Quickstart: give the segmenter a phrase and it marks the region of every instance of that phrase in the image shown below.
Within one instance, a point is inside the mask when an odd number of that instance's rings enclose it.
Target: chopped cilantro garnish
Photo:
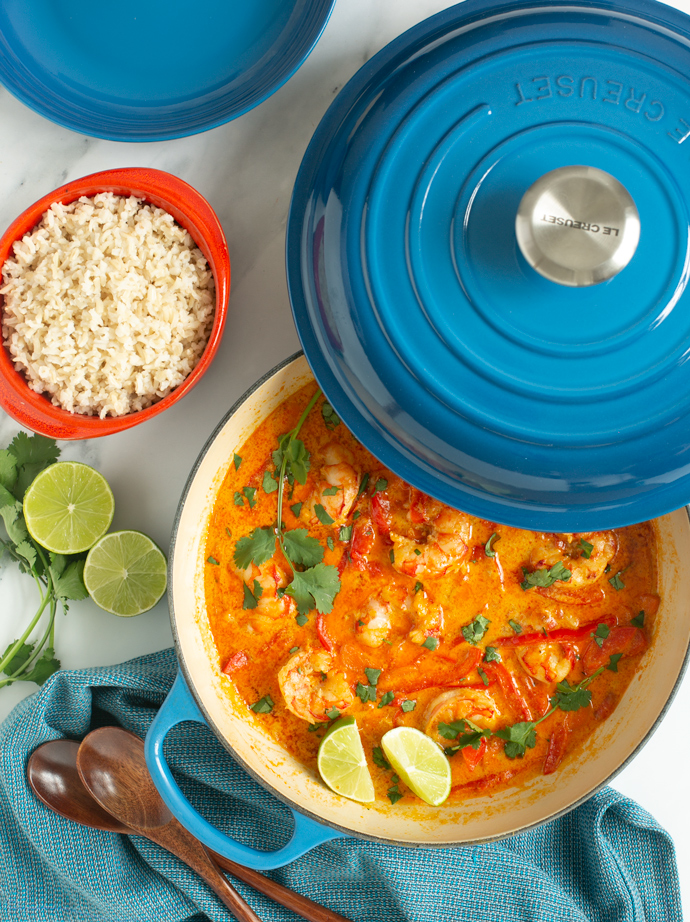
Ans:
[[[253,590],[245,583],[243,583],[244,596],[243,603],[243,609],[252,609],[256,608],[259,600],[263,593],[263,589],[256,579],[254,581],[253,586]]]
[[[484,662],[501,662],[502,660],[500,653],[497,649],[491,646],[487,646],[485,651],[484,658]]]
[[[234,504],[237,506],[243,506],[244,504],[244,499],[241,493],[237,491],[234,494]]]
[[[462,632],[463,636],[468,643],[475,645],[482,639],[488,628],[490,620],[481,615],[479,615],[469,624],[462,628]]]
[[[357,494],[357,498],[365,492],[368,486],[370,475],[368,472],[363,475]]]
[[[290,508],[296,518],[299,518],[303,504],[301,501],[290,506]]]
[[[373,684],[365,685],[359,681],[355,690],[362,703],[366,703],[370,701],[376,701],[376,689]]]
[[[522,633],[522,626],[517,622],[511,619],[509,619],[508,623],[516,634]]]
[[[377,480],[375,485],[374,492],[380,492],[385,491],[388,486],[388,482],[386,478],[381,478]]]
[[[638,614],[630,620],[630,625],[637,627],[643,627],[645,618],[645,614],[644,610],[640,610]]]
[[[613,672],[618,672],[618,663],[621,658],[623,654],[621,653],[617,653],[611,655],[608,663],[605,668]]]
[[[315,504],[314,508],[314,512],[318,520],[324,525],[330,525],[334,523],[334,520],[327,512],[322,504]]]
[[[497,533],[493,533],[486,542],[485,546],[485,553],[487,557],[493,558],[496,556],[496,552],[492,548],[492,543],[496,540],[500,540]]]
[[[323,489],[321,494],[324,496],[332,496],[337,494],[339,489],[337,486],[330,486]]]
[[[431,651],[435,651],[439,645],[439,638],[432,636],[428,636],[424,641],[422,645]]]
[[[329,710],[325,712],[327,717],[331,720],[335,720],[339,718],[341,713],[338,708],[333,707]]]
[[[621,589],[625,588],[625,585],[621,578],[621,570],[613,576],[614,577],[609,578],[609,582],[616,591],[620,591]]]
[[[418,581],[415,584],[413,592],[416,594],[423,588],[423,586],[422,582]]]
[[[376,686],[379,678],[381,674],[382,670],[370,667],[366,667],[364,671],[368,681],[372,686]]]
[[[300,647],[298,646],[294,646],[289,650],[289,654],[292,655],[298,651],[299,651]]]
[[[525,754],[527,748],[535,748],[537,736],[536,738],[535,724],[532,722],[522,722],[501,730],[495,731],[495,735],[506,741],[504,749],[506,756],[511,759],[518,758],[522,758]]]
[[[560,560],[550,568],[538,569],[532,572],[528,572],[523,566],[524,581],[520,584],[523,591],[527,590],[534,587],[547,588],[551,586],[557,581],[568,582],[572,576],[571,571],[567,569]]]
[[[393,563],[394,565],[395,559],[394,549],[391,549],[389,553],[389,558],[392,565]]]
[[[258,714],[271,712],[274,706],[274,703],[270,695],[266,695],[250,706],[251,710]]]
[[[384,694],[381,699],[379,703],[378,707],[381,708],[388,705],[393,701],[395,697],[395,693],[393,691],[389,691]]]
[[[273,475],[270,471],[266,470],[263,475],[262,487],[265,493],[269,494],[276,491],[278,488],[278,484]]]
[[[322,417],[326,426],[329,430],[333,430],[340,424],[340,420],[333,408],[328,402],[324,401],[321,408]]]
[[[415,555],[420,556],[422,552],[421,551],[419,548],[414,548],[414,551]]]
[[[416,700],[411,699],[407,699],[401,702],[401,708],[403,712],[408,713],[414,710],[417,704]]]
[[[387,791],[387,795],[392,805],[396,804],[403,796],[400,792],[397,783]]]
[[[335,545],[332,537],[328,536],[326,540],[326,543],[329,550],[332,551],[335,549]]]
[[[482,681],[485,686],[489,686],[489,680],[487,676],[485,671],[478,665],[477,670]]]
[[[295,618],[296,623],[300,626],[304,626],[308,621],[308,615],[300,613]]]
[[[349,542],[351,539],[353,529],[353,525],[347,526],[341,526],[339,530],[338,536],[338,540],[345,543]]]
[[[374,763],[379,767],[386,770],[390,770],[391,767],[384,755],[382,748],[378,747],[374,747],[372,751],[372,755]]]
[[[609,636],[610,630],[607,624],[599,624],[594,632],[589,636],[592,636],[596,644],[601,648],[603,645],[605,639]]]
[[[211,556],[210,555],[207,559],[207,563],[212,564],[210,565],[219,566],[219,562],[215,557]]]
[[[232,538],[232,532],[230,528],[226,526],[225,531],[228,537],[231,538]]]
[[[582,551],[582,555],[585,559],[589,559],[593,550],[593,544],[592,544],[581,538],[579,541],[579,544]]]
[[[233,458],[235,470],[238,471],[242,462],[243,459],[236,453],[234,453],[234,458]]]
[[[566,678],[557,684],[555,694],[551,697],[550,701],[552,708],[557,707],[564,711],[576,711],[583,707],[587,707],[591,702],[591,693],[586,687],[589,683],[589,679],[585,679],[576,685],[572,686],[571,687]]]
[[[254,508],[256,504],[255,493],[256,495],[256,488],[248,487],[243,487],[242,492],[247,499],[250,508]]]
[[[355,510],[355,512],[353,512],[352,517],[353,521],[360,517],[361,513],[359,510]]]

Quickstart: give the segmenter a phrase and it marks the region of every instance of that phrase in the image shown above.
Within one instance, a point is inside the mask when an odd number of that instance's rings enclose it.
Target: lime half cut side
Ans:
[[[125,617],[135,616],[151,609],[164,594],[167,583],[167,564],[165,555],[149,537],[137,531],[127,530],[107,534],[96,543],[87,556],[83,576],[88,593],[98,606],[111,613]]]
[[[370,775],[356,722],[353,717],[345,717],[336,721],[328,731],[320,743],[317,762],[319,772],[324,782],[336,793],[360,802],[369,803],[375,800],[374,786]]]
[[[111,524],[114,512],[114,496],[105,478],[92,467],[79,462],[63,461],[51,465],[38,474],[29,487],[24,497],[23,510],[27,528],[31,536],[38,544],[57,554],[76,554],[88,550],[106,533]]]
[[[419,797],[431,806],[437,806],[443,803],[449,795],[451,786],[451,768],[447,756],[433,740],[421,731],[410,727],[400,726],[389,731],[382,737],[381,744],[386,757],[395,771],[409,788]]]

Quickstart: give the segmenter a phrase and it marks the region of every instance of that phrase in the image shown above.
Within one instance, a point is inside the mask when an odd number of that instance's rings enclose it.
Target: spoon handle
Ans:
[[[351,920],[327,908],[267,877],[255,870],[248,868],[209,850],[210,857],[217,865],[278,903],[289,909],[309,922],[351,922]]]

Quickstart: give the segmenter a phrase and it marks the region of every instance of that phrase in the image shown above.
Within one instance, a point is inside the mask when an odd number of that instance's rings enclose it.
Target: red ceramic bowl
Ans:
[[[161,413],[191,390],[207,370],[219,346],[226,318],[230,286],[230,263],[225,236],[217,216],[206,200],[187,183],[169,173],[147,168],[125,168],[96,173],[73,181],[46,195],[25,211],[11,224],[0,240],[0,267],[12,253],[12,244],[34,228],[51,205],[56,202],[67,204],[83,196],[90,197],[101,192],[135,196],[170,213],[179,224],[187,230],[206,258],[214,276],[216,291],[215,317],[210,337],[200,360],[188,377],[167,396],[146,409],[121,416],[101,418],[72,413],[53,405],[49,398],[30,389],[23,374],[16,370],[8,350],[0,348],[0,406],[25,428],[52,438],[66,440],[91,438],[116,433],[141,423]]]

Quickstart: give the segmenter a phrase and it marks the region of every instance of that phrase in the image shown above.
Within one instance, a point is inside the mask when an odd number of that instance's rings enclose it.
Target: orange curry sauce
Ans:
[[[604,532],[575,535],[538,534],[489,522],[453,511],[405,484],[373,458],[340,423],[331,430],[325,425],[321,397],[298,434],[311,455],[307,484],[286,488],[282,516],[286,530],[304,528],[324,546],[323,563],[336,567],[342,583],[331,611],[299,617],[294,600],[282,591],[293,575],[280,551],[266,563],[239,571],[233,560],[237,539],[276,522],[277,491],[264,492],[264,473],[276,471],[272,456],[280,436],[293,428],[317,387],[310,384],[284,402],[260,426],[240,451],[239,469],[232,465],[217,498],[207,532],[205,578],[207,608],[218,651],[219,668],[229,675],[248,706],[248,718],[256,721],[302,763],[315,771],[317,749],[330,720],[339,713],[355,716],[379,799],[392,787],[392,772],[375,763],[373,753],[387,729],[403,724],[424,730],[446,748],[454,742],[438,734],[438,725],[468,718],[475,726],[495,730],[538,719],[547,712],[559,681],[573,686],[602,666],[607,667],[590,682],[591,704],[574,711],[557,710],[536,727],[536,744],[520,758],[507,758],[504,740],[491,735],[476,748],[462,747],[452,756],[452,799],[517,784],[539,772],[552,773],[615,708],[646,647],[657,608],[654,529],[650,523]],[[572,575],[547,587],[521,586],[532,572],[550,570],[560,562]],[[262,588],[256,608],[245,608],[247,589],[256,589],[255,579]],[[255,715],[249,707],[268,696],[273,709]],[[325,526],[316,515],[317,503],[334,522]],[[418,799],[400,783],[405,802]]]

